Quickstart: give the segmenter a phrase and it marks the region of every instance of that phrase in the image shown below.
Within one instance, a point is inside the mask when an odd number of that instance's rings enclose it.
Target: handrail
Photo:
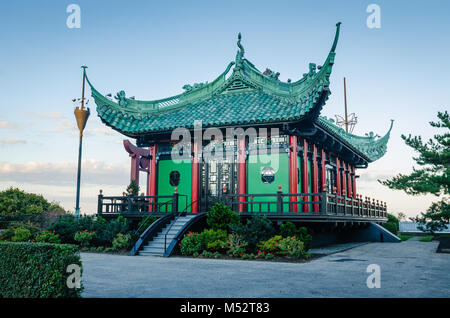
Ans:
[[[167,247],[167,235],[170,231],[173,225],[175,224],[178,217],[187,212],[188,207],[195,203],[199,201],[201,199],[199,199],[192,202],[188,205],[186,206],[184,210],[180,212],[175,216],[174,221],[169,227],[166,232],[164,238],[164,254],[166,253]]]
[[[179,230],[172,240],[167,249],[165,245],[164,256],[165,257],[171,256],[170,255],[180,238],[192,224],[197,222],[203,218],[206,217],[206,212],[201,212],[203,213],[196,213],[196,215],[186,222],[183,227]]]
[[[173,213],[172,213],[159,218],[154,222],[142,233],[137,241],[131,250],[129,255],[133,256],[136,255],[142,245],[143,244],[147,241],[150,236],[154,236],[154,234],[158,231],[169,221],[173,218]]]

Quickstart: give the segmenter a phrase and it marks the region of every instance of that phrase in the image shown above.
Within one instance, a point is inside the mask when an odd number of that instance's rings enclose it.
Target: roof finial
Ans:
[[[236,59],[236,64],[240,63],[238,61],[242,59],[244,55],[245,51],[242,45],[241,44],[241,34],[239,31],[238,36],[238,38],[237,45],[240,50],[237,52]]]

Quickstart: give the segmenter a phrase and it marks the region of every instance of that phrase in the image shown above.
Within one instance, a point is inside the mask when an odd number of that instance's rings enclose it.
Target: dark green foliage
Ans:
[[[43,211],[48,211],[51,205],[43,196],[25,192],[17,188],[10,188],[1,192],[0,193],[0,216],[10,216],[33,215],[40,215]]]
[[[120,216],[116,219],[108,221],[101,217],[95,218],[92,216],[84,216],[77,220],[71,217],[65,217],[61,218],[50,227],[50,230],[54,230],[56,235],[58,234],[62,243],[77,244],[77,242],[73,239],[76,233],[86,230],[90,232],[96,232],[90,244],[93,246],[111,246],[113,240],[118,233],[126,234],[129,230],[129,226],[128,222],[124,217]]]
[[[203,240],[203,236],[199,233],[194,233],[190,232],[185,235],[180,244],[180,249],[182,254],[185,255],[191,255],[200,253],[203,249],[204,244]]]
[[[126,189],[126,193],[129,194],[131,189],[132,195],[139,195],[140,188],[138,184],[137,184],[135,180],[132,180]]]
[[[397,233],[399,229],[399,220],[393,215],[388,213],[387,215],[388,221],[382,224],[383,227],[389,231],[394,234],[398,234]]]
[[[81,262],[78,247],[73,245],[67,245],[43,243],[22,243],[0,242],[0,297],[11,298],[34,298],[79,297],[83,288],[77,289],[69,289],[66,283],[68,278],[71,273],[66,272],[68,265],[73,264],[81,266]]]
[[[290,222],[286,222],[280,226],[280,235],[283,237],[288,237],[295,236],[297,232],[297,229],[294,223]]]
[[[138,233],[136,234],[140,235],[154,222],[158,219],[158,217],[152,216],[143,216],[141,220],[137,226],[138,230]]]
[[[264,241],[268,239],[274,235],[275,231],[271,221],[265,216],[256,215],[249,219],[245,225],[237,224],[231,226],[231,230],[242,237],[244,241],[248,242],[247,250],[252,253],[256,252],[256,246],[260,241]]]
[[[401,190],[411,195],[432,194],[438,196],[443,196],[441,200],[432,204],[426,212],[415,218],[415,221],[420,223],[422,230],[432,232],[442,229],[450,222],[450,205],[448,197],[450,189],[450,114],[446,111],[443,113],[438,111],[439,122],[429,122],[432,127],[445,129],[444,133],[440,135],[436,134],[425,143],[420,136],[401,136],[407,145],[412,148],[418,153],[418,157],[413,158],[415,162],[419,165],[419,169],[413,168],[413,172],[408,175],[400,174],[389,180],[381,181],[380,182],[392,189]]]
[[[227,206],[221,203],[215,203],[211,211],[207,213],[207,225],[213,229],[221,229],[228,230],[230,226],[239,224],[240,220],[239,216],[235,213]]]

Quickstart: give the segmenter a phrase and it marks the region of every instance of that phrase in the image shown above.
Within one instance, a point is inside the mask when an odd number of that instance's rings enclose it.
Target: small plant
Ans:
[[[131,234],[126,234],[118,233],[112,242],[112,248],[116,250],[123,250],[128,248],[130,244],[131,240]]]
[[[400,241],[405,241],[413,237],[412,235],[398,235],[398,237],[402,240]]]
[[[230,225],[236,225],[240,223],[240,219],[238,215],[232,211],[229,207],[221,203],[215,203],[211,211],[207,213],[207,225],[215,230],[221,229],[227,231]]]
[[[105,248],[103,246],[99,246],[98,248],[97,246],[97,252],[103,252]]]
[[[221,258],[222,256],[222,254],[218,252],[216,252],[214,257],[217,259]]]
[[[89,250],[91,252],[96,252],[97,250],[97,248],[95,247],[90,247]]]
[[[107,247],[107,249],[106,247],[104,251],[107,253],[115,251],[113,250],[115,249],[111,247]]]
[[[248,254],[249,259],[255,259],[255,254],[251,253],[252,254]]]
[[[228,254],[235,257],[245,253],[245,248],[248,244],[240,235],[236,234],[231,234],[228,236],[228,240],[229,248],[226,254]]]
[[[275,231],[271,221],[265,216],[256,215],[249,219],[245,225],[231,225],[232,232],[240,235],[248,244],[247,250],[250,252],[256,252],[257,245],[260,241],[267,240],[275,234]]]
[[[202,242],[208,251],[225,251],[228,247],[227,238],[227,234],[225,230],[219,229],[216,230],[212,229],[206,229],[201,233],[202,237]]]
[[[188,232],[181,241],[180,248],[182,255],[193,255],[195,252],[200,253],[203,247],[203,236],[198,233]]]
[[[248,254],[242,254],[241,257],[243,259],[248,259],[249,258]]]
[[[279,242],[280,254],[282,255],[295,256],[299,258],[303,257],[304,249],[304,243],[294,237],[288,237]]]
[[[280,235],[283,237],[288,237],[295,236],[297,233],[297,229],[294,223],[290,222],[286,222],[280,226]]]
[[[270,259],[274,259],[275,256],[273,255],[275,254],[269,253],[266,255],[265,254],[265,259],[270,260]]]
[[[30,240],[32,235],[31,234],[30,230],[25,228],[19,227],[21,228],[18,228],[14,229],[14,234],[11,239],[11,241],[16,242],[26,242]]]
[[[81,246],[85,247],[89,246],[95,234],[95,232],[90,232],[86,230],[78,232],[77,232],[74,237],[74,240],[80,244]]]
[[[280,247],[280,242],[283,241],[283,237],[280,235],[278,235],[271,238],[266,241],[262,241],[256,245],[259,249],[259,251],[262,251],[266,253],[279,254],[281,250]]]
[[[61,243],[61,241],[58,234],[55,234],[55,230],[51,231],[44,230],[35,237],[35,241],[37,242],[48,243],[53,243],[57,244]]]
[[[195,252],[191,255],[194,257],[199,257],[199,253],[197,252]]]

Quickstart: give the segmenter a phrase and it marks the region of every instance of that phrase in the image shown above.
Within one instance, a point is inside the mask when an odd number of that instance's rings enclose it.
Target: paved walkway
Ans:
[[[177,257],[163,258],[136,256],[137,257],[87,253],[82,253],[84,290],[83,297],[450,297],[450,255],[435,253],[438,243],[433,242],[406,241],[401,243],[370,243],[303,263],[280,263],[260,261],[197,259]],[[381,270],[381,288],[368,289],[366,282],[369,275],[366,271],[368,264],[378,264]]]

